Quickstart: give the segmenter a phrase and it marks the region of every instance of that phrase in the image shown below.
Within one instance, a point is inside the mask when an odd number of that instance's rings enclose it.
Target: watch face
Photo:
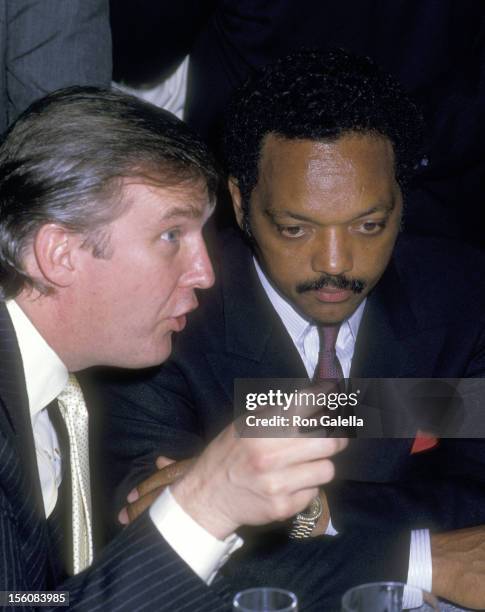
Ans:
[[[310,505],[306,508],[304,512],[298,513],[296,519],[298,520],[311,521],[315,521],[321,516],[322,512],[322,506],[319,495],[311,501]]]

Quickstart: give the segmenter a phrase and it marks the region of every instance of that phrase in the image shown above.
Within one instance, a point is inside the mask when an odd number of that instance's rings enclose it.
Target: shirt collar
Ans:
[[[301,316],[293,307],[273,286],[263,271],[255,257],[253,257],[255,268],[263,288],[280,318],[295,344],[299,345],[302,341],[304,337],[314,325]],[[341,324],[341,330],[345,332],[349,332],[355,344],[366,301],[365,298],[351,316]]]
[[[13,300],[7,300],[6,305],[14,327],[22,358],[31,418],[35,416],[53,400],[54,400],[65,387],[68,380],[68,370],[58,356],[47,343],[17,303]]]

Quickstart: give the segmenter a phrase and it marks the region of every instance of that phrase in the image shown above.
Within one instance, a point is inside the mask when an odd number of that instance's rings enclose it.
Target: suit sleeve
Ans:
[[[395,482],[380,482],[337,481],[327,487],[333,523],[339,532],[355,525],[357,520],[361,529],[372,528],[376,523],[394,525],[409,529],[428,528],[434,531],[446,531],[485,523],[485,440],[478,439],[443,439],[439,441],[439,447],[409,461],[414,466],[407,475]]]
[[[229,598],[228,581],[216,580],[210,588],[182,561],[161,536],[147,515],[143,515],[110,543],[89,569],[56,586],[56,590],[69,592],[70,601],[69,610],[113,612],[151,611],[173,612],[177,610],[220,611],[229,609]],[[38,591],[46,588],[42,580],[46,567],[44,554],[38,555],[33,560],[28,554],[29,542],[20,536],[20,527],[12,515],[0,493],[0,591]],[[42,525],[38,524],[38,532],[30,534],[32,538],[42,538]],[[35,610],[29,606],[16,609],[28,611]]]
[[[3,129],[35,100],[56,89],[73,85],[88,85],[109,86],[111,81],[111,38],[109,22],[109,4],[107,0],[21,0],[14,2],[2,2],[3,13],[1,17],[5,40],[3,46],[5,69],[5,91],[2,125]]]
[[[102,400],[102,410],[94,410],[94,416],[102,414],[102,420],[96,428],[99,435],[97,441],[99,464],[103,468],[101,493],[105,498],[107,507],[111,508],[107,520],[109,525],[125,503],[126,495],[134,487],[155,471],[155,460],[160,454],[179,461],[197,455],[205,446],[190,387],[178,365],[171,362],[158,369],[141,372],[103,372],[97,380],[101,383],[101,395],[97,394]]]
[[[57,589],[70,591],[70,610],[77,610],[131,612],[136,609],[151,612],[155,610],[170,612],[177,610],[220,611],[229,609],[227,586],[223,581],[216,581],[213,587],[209,587],[184,563],[159,534],[149,517],[145,514],[127,528],[104,549],[101,555],[89,569],[74,577]]]
[[[10,435],[11,441],[0,432],[0,591],[41,591],[54,588],[61,591],[70,591],[70,609],[77,610],[131,612],[136,609],[148,612],[155,610],[170,612],[184,609],[207,611],[228,609],[227,602],[229,583],[218,576],[211,587],[207,586],[174,551],[160,534],[146,512],[107,545],[91,567],[62,584],[58,583],[49,569],[49,541],[46,521],[33,502],[35,496],[29,484],[31,478],[20,468],[15,438]],[[26,606],[25,611],[34,609]]]

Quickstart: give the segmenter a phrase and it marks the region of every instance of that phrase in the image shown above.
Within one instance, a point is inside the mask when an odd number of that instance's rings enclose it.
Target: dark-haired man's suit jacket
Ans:
[[[46,522],[37,467],[33,436],[21,359],[14,330],[5,307],[1,302],[0,307],[0,590],[35,591],[55,588],[70,591],[71,609],[87,611],[134,610],[164,610],[172,612],[185,609],[210,611],[227,609],[215,591],[208,588],[185,564],[162,538],[149,518],[145,516],[127,529],[105,549],[91,568],[61,584],[63,571],[54,553]]]
[[[441,440],[437,448],[425,453],[411,455],[412,439],[356,440],[336,459],[338,480],[326,487],[333,523],[340,535],[334,538],[327,536],[294,543],[276,530],[267,535],[247,536],[247,546],[234,556],[224,571],[233,572],[242,585],[265,583],[294,589],[302,599],[304,609],[338,606],[338,596],[350,585],[378,579],[407,579],[410,528],[426,527],[441,531],[485,522],[485,442],[481,440]],[[107,405],[106,444],[110,451],[109,470],[113,481],[125,479],[120,488],[123,496],[153,470],[154,459],[159,453],[178,459],[195,454],[233,418],[233,382],[235,378],[307,377],[298,352],[258,281],[249,251],[234,234],[227,239],[214,259],[219,265],[216,287],[200,295],[201,306],[191,317],[186,331],[178,337],[172,359],[161,368],[132,374],[123,372],[107,384]],[[482,377],[485,371],[485,298],[483,284],[483,259],[473,251],[464,253],[459,244],[401,237],[392,261],[375,290],[369,296],[357,338],[351,373],[355,377]]]

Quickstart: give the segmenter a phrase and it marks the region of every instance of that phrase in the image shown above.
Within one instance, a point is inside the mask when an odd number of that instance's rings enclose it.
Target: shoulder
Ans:
[[[393,259],[403,293],[408,297],[415,310],[423,312],[430,309],[435,317],[449,314],[467,316],[485,316],[485,253],[468,245],[449,239],[401,235],[397,243]]]

